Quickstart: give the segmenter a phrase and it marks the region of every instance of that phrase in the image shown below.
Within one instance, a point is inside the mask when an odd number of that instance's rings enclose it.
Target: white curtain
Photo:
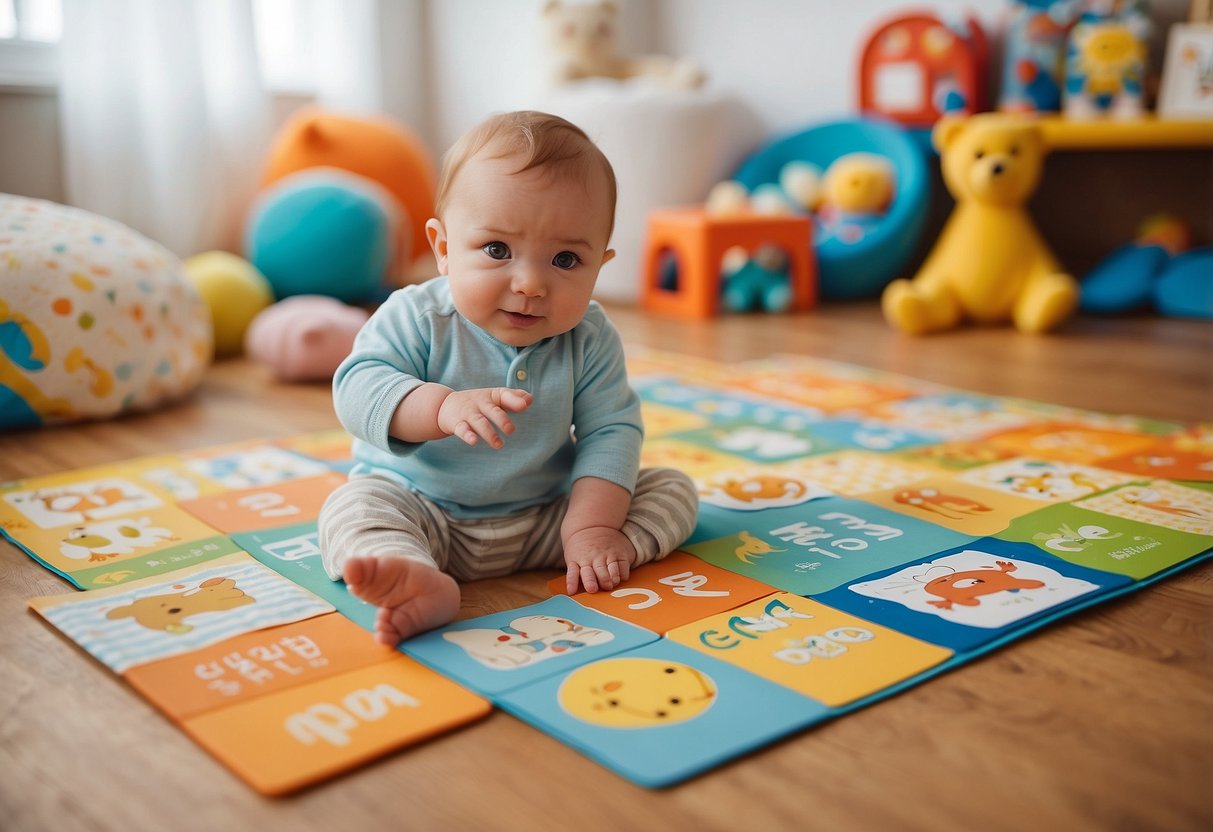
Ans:
[[[258,62],[251,0],[65,0],[61,61],[60,111],[67,202],[125,223],[183,257],[213,248],[240,252],[241,226],[255,191],[268,143],[270,112]]]

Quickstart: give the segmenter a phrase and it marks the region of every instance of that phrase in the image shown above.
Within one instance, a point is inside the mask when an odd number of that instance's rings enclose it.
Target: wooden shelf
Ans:
[[[1073,120],[1054,115],[1041,117],[1040,121],[1050,150],[1082,150],[1204,148],[1213,149],[1213,119],[1202,120],[1186,119],[1162,119],[1152,115],[1133,120],[1120,121],[1106,120]]]

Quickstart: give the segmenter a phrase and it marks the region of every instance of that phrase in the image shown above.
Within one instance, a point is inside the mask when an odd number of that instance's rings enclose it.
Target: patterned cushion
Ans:
[[[209,312],[185,276],[181,261],[167,250],[118,223],[78,209],[36,199],[0,194],[0,430],[75,420],[110,417],[127,411],[148,409],[189,392],[198,384],[212,356],[212,338]]]

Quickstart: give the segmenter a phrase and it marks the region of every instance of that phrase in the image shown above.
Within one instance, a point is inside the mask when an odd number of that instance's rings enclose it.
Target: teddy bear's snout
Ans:
[[[991,167],[991,174],[996,177],[1001,175],[1005,172],[1006,168],[1003,162],[999,161],[994,163]]]

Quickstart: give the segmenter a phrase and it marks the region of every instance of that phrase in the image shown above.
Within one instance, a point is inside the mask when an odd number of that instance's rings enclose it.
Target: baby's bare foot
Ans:
[[[347,560],[344,566],[344,578],[351,593],[363,600],[378,607],[375,637],[378,642],[392,646],[413,635],[448,623],[456,617],[460,607],[460,590],[455,580],[434,567],[401,557],[358,557]]]

